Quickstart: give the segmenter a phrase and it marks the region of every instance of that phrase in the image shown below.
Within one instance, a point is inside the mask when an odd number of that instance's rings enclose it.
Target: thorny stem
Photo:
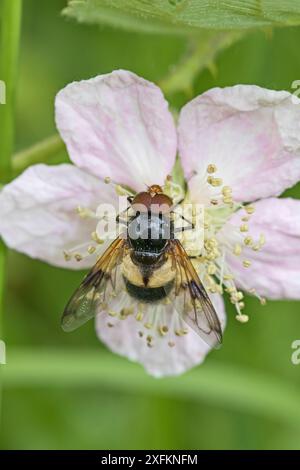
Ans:
[[[179,63],[171,68],[169,73],[159,83],[159,85],[165,94],[168,95],[182,91],[186,92],[189,96],[193,96],[193,84],[196,76],[206,68],[210,68],[214,71],[214,60],[221,51],[240,39],[244,33],[235,31],[230,31],[221,33],[211,32],[202,33],[201,40],[198,40],[193,39],[190,43],[188,52],[186,54]]]

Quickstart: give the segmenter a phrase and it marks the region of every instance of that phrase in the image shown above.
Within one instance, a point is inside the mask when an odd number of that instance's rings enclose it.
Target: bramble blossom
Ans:
[[[97,210],[102,203],[111,204],[117,208],[119,195],[146,190],[146,185],[161,184],[172,198],[204,206],[204,233],[181,238],[187,253],[198,251],[192,261],[214,304],[223,328],[225,324],[223,295],[228,295],[236,310],[236,317],[241,323],[248,320],[243,291],[255,295],[264,303],[264,298],[300,299],[300,201],[290,198],[277,198],[282,192],[300,181],[300,101],[285,91],[272,91],[255,86],[243,85],[211,89],[183,106],[176,126],[161,91],[157,86],[130,72],[121,70],[83,81],[71,83],[58,93],[56,100],[56,122],[73,164],[50,166],[40,164],[29,167],[25,172],[3,188],[0,194],[0,234],[9,247],[54,265],[74,269],[91,268],[111,240],[101,240],[97,231]],[[158,306],[155,311],[148,306],[144,306],[143,321],[135,313],[120,319],[120,313],[126,306],[126,295],[124,299],[111,308],[116,315],[102,314],[95,319],[98,337],[113,351],[143,364],[149,373],[156,376],[178,374],[203,361],[210,348],[192,329],[182,326],[172,305]],[[186,183],[184,187],[169,178],[178,152]],[[149,335],[153,338],[153,348],[143,339]],[[106,184],[111,180],[118,184]]]

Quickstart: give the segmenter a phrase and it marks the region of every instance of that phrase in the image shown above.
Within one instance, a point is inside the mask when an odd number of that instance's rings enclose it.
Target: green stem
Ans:
[[[17,65],[19,46],[21,20],[22,0],[2,0],[1,5],[1,30],[0,45],[1,49],[0,60],[0,79],[4,81],[6,89],[5,104],[0,104],[0,127],[1,131],[0,146],[0,181],[5,182],[10,178],[12,170],[11,160],[14,142],[14,106],[16,85],[17,73]],[[3,338],[3,319],[4,301],[5,279],[6,251],[3,243],[0,239],[0,339]],[[0,388],[0,400],[2,395]]]
[[[4,81],[6,88],[6,104],[0,105],[0,127],[1,131],[0,148],[0,181],[7,181],[11,175],[11,158],[14,140],[14,107],[17,72],[17,64],[19,44],[21,16],[22,0],[2,0],[1,5],[1,36],[0,75],[0,79]]]
[[[43,140],[27,149],[21,151],[13,155],[12,163],[13,173],[16,174],[20,173],[29,166],[33,164],[44,162],[49,163],[61,152],[65,149],[64,143],[58,134],[57,134]],[[66,158],[62,158],[61,160],[66,162]]]
[[[214,61],[220,52],[241,38],[244,33],[233,31],[229,31],[227,32],[203,32],[199,39],[191,41],[189,51],[175,67],[173,67],[169,74],[160,81],[159,85],[167,96],[168,95],[182,91],[192,95],[192,90],[194,81],[197,75],[202,72],[205,68],[214,66]]]

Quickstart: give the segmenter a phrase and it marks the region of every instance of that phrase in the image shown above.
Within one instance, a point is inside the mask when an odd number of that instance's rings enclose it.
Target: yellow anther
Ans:
[[[226,287],[226,292],[230,294],[234,293],[235,291],[236,293],[236,288],[234,287],[228,287],[227,289]]]
[[[222,285],[218,284],[216,284],[216,292],[222,295],[224,292]]]
[[[115,192],[116,190],[117,195],[122,196],[128,195],[128,191],[125,189],[120,185],[116,185],[115,188]]]
[[[91,233],[91,237],[93,241],[94,240],[97,244],[103,244],[104,242],[104,240],[100,239],[95,231]]]
[[[224,204],[232,204],[233,202],[233,200],[231,196],[225,196],[227,197],[223,197],[223,200]]]
[[[123,308],[122,310],[121,308],[120,315],[121,319],[125,319],[126,318],[130,315],[133,314],[133,308]]]
[[[105,184],[109,184],[111,182],[111,178],[107,176],[107,177],[104,178],[104,182]]]
[[[242,224],[240,227],[240,231],[243,232],[248,232],[249,229],[248,224]]]
[[[207,168],[207,173],[212,174],[216,172],[217,170],[217,169],[216,165],[212,164],[209,164]]]
[[[245,211],[249,214],[253,214],[255,211],[255,207],[253,205],[249,205],[244,207]]]
[[[239,314],[235,317],[239,322],[243,323],[247,323],[249,319],[249,316],[244,314]]]
[[[64,251],[63,253],[65,261],[70,261],[72,257],[68,252]]]
[[[153,324],[149,322],[148,322],[144,324],[145,328],[150,329],[153,327]]]
[[[260,234],[259,241],[260,246],[262,247],[265,243],[266,239],[265,240],[265,236],[264,234]]]
[[[208,287],[208,290],[209,292],[215,294],[213,293],[217,293],[217,286],[216,285]]]
[[[253,251],[259,251],[261,248],[261,246],[257,244],[258,245],[253,245],[252,248]]]
[[[237,298],[238,300],[242,300],[244,297],[243,293],[240,291],[238,291],[237,294]]]
[[[239,302],[238,305],[240,309],[241,310],[245,308],[245,303],[243,302]]]
[[[181,330],[176,330],[174,331],[176,336],[180,336],[180,337],[185,335],[189,332],[188,331],[187,329],[179,329]]]
[[[244,243],[246,246],[251,246],[253,244],[253,240],[251,236],[247,236],[246,238],[245,236]]]
[[[249,260],[245,260],[243,261],[243,265],[246,269],[247,268],[251,266],[251,261]]]
[[[113,317],[117,316],[117,312],[110,310],[109,309],[108,314]]]
[[[142,321],[143,319],[143,314],[141,311],[137,313],[136,318],[137,321]]]
[[[207,273],[210,275],[214,275],[216,273],[217,269],[215,264],[211,263],[210,263],[207,268]]]
[[[211,186],[216,187],[222,186],[223,182],[224,181],[220,178],[209,177],[208,176],[207,181]]]
[[[87,251],[88,251],[89,254],[93,254],[96,250],[95,246],[91,246],[93,245],[89,246]]]
[[[96,215],[90,209],[81,207],[82,206],[78,206],[76,209],[76,211],[81,218],[87,218],[92,217],[92,218]]]
[[[209,202],[213,205],[218,205],[218,200],[217,199],[213,199]]]
[[[163,326],[159,326],[158,330],[161,335],[164,336],[168,333],[169,329],[168,330],[168,326],[164,325]]]
[[[235,244],[233,252],[236,256],[239,256],[242,252],[242,246],[239,244]]]
[[[77,252],[74,256],[76,260],[76,261],[80,262],[83,258],[82,255],[81,255],[78,253]]]
[[[232,188],[229,186],[224,186],[222,189],[222,194],[225,196],[231,196],[232,192]]]
[[[224,280],[233,280],[234,278],[235,277],[231,274],[225,274],[223,277]]]

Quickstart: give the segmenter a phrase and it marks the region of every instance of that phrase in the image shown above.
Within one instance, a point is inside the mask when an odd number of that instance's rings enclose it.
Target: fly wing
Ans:
[[[125,239],[117,238],[104,253],[84,279],[72,296],[64,310],[62,317],[61,324],[64,331],[73,331],[95,316],[98,311],[102,309],[105,304],[120,290],[117,284],[122,281],[122,276],[118,276],[118,269],[122,261],[127,245]]]
[[[169,240],[169,253],[172,257],[173,268],[176,272],[174,286],[168,296],[173,303],[177,312],[186,323],[209,345],[216,348],[222,341],[222,330],[220,322],[214,307],[198,275],[187,254],[181,244],[178,240]]]

